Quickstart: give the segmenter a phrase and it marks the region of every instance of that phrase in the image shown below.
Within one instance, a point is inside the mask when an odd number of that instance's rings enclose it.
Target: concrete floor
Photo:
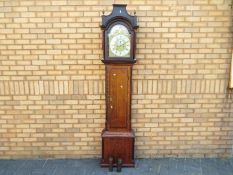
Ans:
[[[123,168],[121,173],[117,173],[115,168],[110,174],[107,168],[100,168],[98,159],[79,159],[47,160],[0,160],[0,175],[233,175],[233,158],[225,159],[208,158],[202,159],[196,158],[198,159],[187,158],[189,159],[179,158],[163,158],[161,159],[140,159],[136,160],[136,164],[135,168]]]

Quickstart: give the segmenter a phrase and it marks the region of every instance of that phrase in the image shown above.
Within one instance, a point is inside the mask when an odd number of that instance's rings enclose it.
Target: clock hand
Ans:
[[[125,45],[128,41],[124,42],[123,44],[119,45],[119,47]]]
[[[126,41],[122,44],[125,44],[129,41]]]

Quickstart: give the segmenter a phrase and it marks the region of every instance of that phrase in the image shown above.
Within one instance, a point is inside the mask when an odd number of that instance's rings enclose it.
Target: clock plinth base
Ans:
[[[133,131],[125,132],[117,132],[105,131],[105,129],[102,133],[102,156],[101,165],[102,167],[106,167],[109,166],[109,158],[112,157],[113,159],[113,166],[117,166],[117,159],[122,159],[122,166],[125,167],[134,167],[134,135]]]

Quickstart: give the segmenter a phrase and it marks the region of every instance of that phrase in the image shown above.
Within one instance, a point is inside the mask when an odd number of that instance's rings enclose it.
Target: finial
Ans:
[[[228,5],[231,7],[232,10],[233,6],[233,0],[232,1],[232,3]]]
[[[102,12],[103,16],[105,12],[103,8]]]
[[[134,16],[136,16],[136,11],[134,11]]]

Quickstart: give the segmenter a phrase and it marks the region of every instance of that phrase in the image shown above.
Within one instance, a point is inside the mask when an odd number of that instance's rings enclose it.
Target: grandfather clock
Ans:
[[[136,16],[132,16],[127,13],[126,5],[114,4],[112,13],[106,16],[102,15],[102,23],[101,27],[103,31],[103,53],[104,57],[102,61],[105,65],[106,81],[106,120],[105,127],[102,133],[102,155],[101,166],[121,166],[134,167],[134,133],[131,127],[131,100],[132,78],[132,67],[135,62],[136,35],[135,30],[138,28]]]

